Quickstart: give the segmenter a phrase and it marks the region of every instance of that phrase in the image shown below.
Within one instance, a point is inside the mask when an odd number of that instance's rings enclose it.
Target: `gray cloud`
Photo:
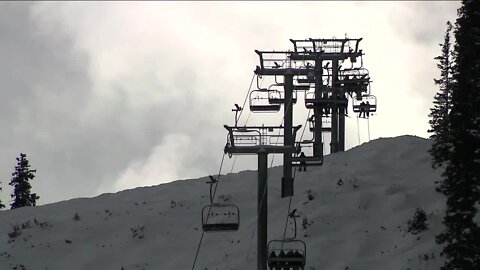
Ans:
[[[447,3],[363,3],[303,2],[298,5],[286,2],[186,3],[80,3],[74,2],[6,3],[0,4],[0,71],[3,129],[1,134],[2,152],[0,159],[0,173],[4,188],[2,199],[7,200],[9,188],[5,188],[19,152],[27,152],[34,168],[38,169],[37,178],[33,184],[43,203],[80,196],[89,196],[131,187],[214,173],[218,169],[225,136],[222,124],[233,122],[232,105],[243,100],[257,60],[254,49],[290,49],[289,38],[344,36],[346,31],[352,37],[362,36],[366,63],[374,79],[374,90],[380,101],[382,112],[372,122],[372,137],[400,135],[406,133],[425,135],[426,121],[416,119],[423,111],[417,112],[414,108],[428,105],[434,92],[432,84],[432,56],[421,55],[426,52],[436,55],[436,43],[442,38],[444,27],[435,24],[456,13]],[[395,108],[398,102],[412,96],[419,100],[411,103],[405,119]],[[353,117],[347,124],[350,131],[346,142],[349,147],[357,144],[356,123]],[[249,123],[280,122],[279,116],[252,115]],[[235,169],[255,167],[255,159],[238,159]],[[408,57],[428,64],[416,63],[414,75],[407,63]],[[307,111],[295,112],[296,118],[302,125]],[[427,14],[431,20],[420,27],[414,25],[424,21]],[[398,64],[390,62],[392,52],[397,57]],[[225,166],[228,173],[233,160],[227,160]],[[419,86],[428,90],[422,94],[416,90]],[[266,9],[275,15],[266,17]],[[285,23],[289,18],[295,23]],[[399,84],[397,76],[403,76]]]
[[[15,157],[21,152],[26,152],[30,157],[33,167],[37,168],[43,179],[48,179],[49,186],[33,184],[38,187],[38,193],[45,194],[49,197],[60,198],[56,194],[70,193],[68,182],[63,179],[78,178],[68,165],[72,166],[77,161],[72,153],[75,149],[75,135],[79,127],[76,122],[76,115],[86,103],[90,94],[89,80],[85,70],[87,60],[84,55],[72,53],[70,39],[60,33],[56,35],[46,35],[40,25],[36,24],[31,15],[31,3],[0,3],[0,40],[0,80],[2,84],[1,98],[3,106],[0,106],[3,129],[1,133],[2,151],[0,166],[4,191],[9,190],[5,186],[15,164]],[[66,163],[68,157],[73,158],[72,162]],[[78,185],[81,190],[84,183]]]
[[[193,95],[186,99],[186,93],[159,102],[159,106],[150,106],[143,108],[135,108],[131,101],[131,92],[137,89],[128,89],[128,83],[111,86],[116,94],[115,98],[105,101],[100,99],[93,93],[94,87],[89,72],[89,62],[86,54],[74,49],[74,45],[70,34],[64,32],[62,28],[39,24],[32,12],[32,3],[1,3],[0,14],[2,21],[0,26],[1,44],[0,56],[2,60],[0,78],[3,87],[1,112],[3,125],[2,140],[1,172],[4,188],[3,201],[7,200],[8,188],[6,184],[15,164],[15,157],[21,152],[26,152],[30,158],[32,166],[38,170],[33,186],[41,197],[41,202],[48,202],[80,195],[89,195],[106,182],[116,178],[133,160],[146,156],[156,144],[160,142],[165,135],[173,131],[180,133],[193,129],[202,130],[196,118],[200,112],[202,104],[187,101],[196,99]],[[195,73],[186,68],[179,71],[189,74],[190,82],[194,82]],[[157,84],[159,90],[169,87]],[[173,113],[172,108],[179,109]]]

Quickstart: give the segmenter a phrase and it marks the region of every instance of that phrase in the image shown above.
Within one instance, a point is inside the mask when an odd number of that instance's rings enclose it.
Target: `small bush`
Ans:
[[[31,228],[31,225],[30,220],[29,220],[25,221],[25,222],[21,224],[21,229],[24,229]]]
[[[13,239],[19,236],[20,234],[21,236],[21,230],[19,225],[13,225],[12,230],[12,231],[8,233],[8,236],[12,239]]]
[[[417,207],[415,211],[414,215],[408,222],[407,231],[412,233],[414,235],[419,234],[419,233],[428,229],[428,224],[426,223],[427,219],[427,216],[425,212],[422,208]]]
[[[74,216],[73,215],[73,220],[76,221],[80,220],[80,217],[77,212],[76,212]]]

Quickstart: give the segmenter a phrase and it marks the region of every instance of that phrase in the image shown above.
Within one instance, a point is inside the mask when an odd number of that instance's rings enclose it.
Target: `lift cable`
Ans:
[[[244,101],[242,105],[242,109],[244,108],[248,98],[254,81],[255,75],[255,73],[252,77],[250,84],[250,85],[246,94],[245,97]],[[239,120],[243,112],[243,109],[239,114],[238,118]]]
[[[212,205],[216,194],[221,172],[224,162],[225,156],[225,152],[222,156],[222,158],[218,174],[216,179],[215,186],[214,190],[212,195],[212,190],[213,182],[210,186],[210,200]],[[205,232],[206,231],[202,230],[201,238],[200,238],[196,253],[193,264],[192,269],[193,270],[194,270],[198,256],[203,240],[203,239]],[[244,108],[245,105],[249,95],[255,76],[255,73],[252,77],[248,90],[241,108]],[[232,165],[231,171],[232,173],[235,165],[236,157],[236,156],[235,157],[234,161]],[[238,120],[241,117],[243,110],[239,112]],[[207,221],[209,216],[207,213]],[[249,116],[247,119],[247,123],[249,121],[248,120]]]
[[[274,154],[272,158],[270,168],[268,168],[267,177],[267,184],[264,189],[261,201],[258,207],[257,211],[261,210],[260,209],[260,208],[264,202],[264,199],[265,197],[268,184],[268,178],[270,175],[270,173],[269,172],[273,165],[275,154],[276,153],[272,153]],[[302,139],[305,130],[307,121],[308,121],[308,117],[307,116],[306,122],[304,126],[304,128],[302,132]],[[293,101],[293,93],[288,103],[288,107]],[[284,123],[286,112],[283,115],[282,120],[280,126]],[[289,212],[290,210],[292,196],[290,196],[289,203]],[[295,169],[293,177],[295,177],[296,171]],[[278,142],[280,136],[279,136],[278,136],[277,139],[277,144]],[[249,249],[248,254],[250,251],[251,245],[250,247],[249,245]],[[311,110],[309,110],[309,117]],[[279,135],[280,135],[280,129],[279,131]],[[247,257],[248,259],[248,255],[247,253]],[[299,74],[298,72],[297,77]],[[301,60],[304,61],[304,59]],[[252,237],[253,239],[253,234]]]
[[[257,211],[259,211],[262,204],[263,204],[268,184],[269,171],[273,165],[275,154],[275,152],[274,151],[270,167],[267,172],[267,184],[264,189],[261,201],[259,206],[258,207]],[[292,104],[293,100],[293,92],[289,100],[287,106],[291,107],[289,106]],[[284,122],[287,111],[285,111],[285,112],[283,115],[282,120],[280,124],[281,127]],[[302,60],[300,61],[304,61],[305,59],[305,55],[304,53]],[[280,137],[280,136],[277,136],[277,142],[276,142],[277,144]],[[298,77],[300,74],[300,69],[297,74]],[[278,135],[280,135],[281,130],[279,128],[279,132]],[[292,109],[293,111],[293,107],[292,105]],[[292,89],[295,90],[295,89],[296,88]],[[305,131],[305,126],[304,129]],[[302,135],[303,137],[303,132]]]
[[[263,191],[262,198],[259,205],[258,206],[257,212],[259,211],[261,207],[264,202],[264,197],[265,199],[266,192],[268,185],[268,179],[270,175],[270,171],[273,166],[274,159],[275,155],[275,153],[274,151],[272,158],[270,166],[268,169],[267,173],[267,177],[266,182],[267,180],[267,185],[265,185],[265,187]],[[251,243],[252,243],[255,231],[255,227],[253,230],[251,239],[247,253],[247,261],[248,261],[249,256],[251,248]],[[284,122],[286,112],[283,115],[282,120],[280,125],[281,127]],[[293,94],[289,101],[288,105],[289,107],[293,100],[293,99]],[[276,142],[277,144],[280,137],[280,136],[277,136],[277,140]],[[279,132],[278,135],[280,135],[281,131],[279,128]]]
[[[288,219],[290,214],[292,198],[294,196],[290,196],[289,201],[287,213],[287,216],[285,222],[284,230],[282,238],[282,240],[285,240],[286,232],[288,224]],[[300,139],[300,142],[303,138],[303,136],[306,128],[307,122],[310,116],[311,110],[309,110],[309,113],[308,113],[304,128],[303,129]],[[295,169],[293,177],[295,178],[296,174],[297,171]],[[281,249],[283,249],[283,242],[282,245]],[[296,227],[295,230],[296,232]]]
[[[357,114],[357,128],[358,142],[359,146],[361,142],[360,139],[360,131],[359,122],[359,118]]]
[[[369,118],[367,118],[368,133],[368,141],[370,141],[370,129]]]
[[[218,180],[219,180],[225,157],[225,152],[222,156],[222,158],[218,174],[216,179],[215,186],[213,194],[212,194],[211,190],[213,185],[213,183],[211,184],[210,189],[210,199],[212,204],[215,196],[216,190],[217,192]],[[194,270],[198,256],[203,240],[203,239],[205,232],[206,231],[202,230],[201,239],[200,237],[199,243],[197,247],[196,253],[192,267],[192,270]],[[207,221],[209,216],[207,213]]]

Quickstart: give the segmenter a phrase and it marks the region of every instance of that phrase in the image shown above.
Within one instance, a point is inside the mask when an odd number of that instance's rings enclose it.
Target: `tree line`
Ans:
[[[480,218],[479,214],[480,206],[480,0],[463,0],[461,6],[457,11],[457,18],[454,25],[448,22],[443,44],[441,44],[441,55],[435,58],[440,72],[440,77],[434,81],[438,88],[429,117],[432,146],[429,151],[432,157],[432,167],[442,170],[441,180],[437,190],[446,196],[446,209],[443,221],[445,228],[441,233],[436,236],[436,240],[443,248],[441,255],[445,258],[445,262],[441,270],[462,269],[469,270],[480,269]],[[454,42],[450,39],[453,30]]]

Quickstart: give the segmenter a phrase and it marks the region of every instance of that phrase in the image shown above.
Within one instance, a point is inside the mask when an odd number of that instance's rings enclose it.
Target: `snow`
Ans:
[[[323,167],[308,168],[308,172],[296,173],[295,194],[292,200],[292,209],[296,208],[301,216],[298,221],[298,238],[307,243],[307,269],[369,270],[374,269],[438,269],[443,260],[439,255],[441,248],[435,244],[435,237],[443,228],[444,197],[435,191],[434,182],[439,180],[440,171],[432,169],[428,151],[430,140],[412,136],[376,139],[344,152],[326,156]],[[36,207],[29,207],[0,212],[0,269],[20,269],[21,264],[28,270],[145,269],[191,269],[201,232],[201,209],[209,202],[207,177],[101,195],[94,198],[82,198]],[[195,269],[255,269],[256,259],[256,172],[252,170],[222,176],[218,187],[217,198],[222,194],[224,199],[239,206],[241,213],[241,225],[237,232],[205,233]],[[269,169],[269,240],[282,238],[289,199],[280,199],[281,166]],[[406,232],[407,224],[418,206],[427,212],[429,230],[416,235]],[[9,237],[15,224],[24,227],[16,238]],[[286,234],[293,235],[291,223]],[[306,230],[301,224],[306,217]],[[78,212],[79,220],[73,219]],[[341,177],[343,185],[337,184]]]

